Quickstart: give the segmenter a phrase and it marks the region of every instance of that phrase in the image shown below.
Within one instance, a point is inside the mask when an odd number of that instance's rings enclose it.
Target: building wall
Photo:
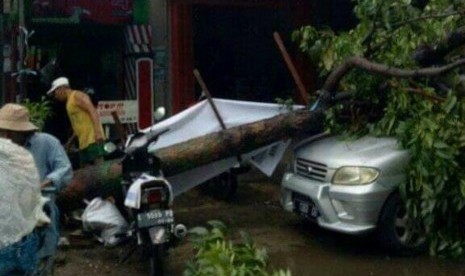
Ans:
[[[154,62],[155,69],[154,74],[155,81],[154,82],[154,90],[155,107],[164,106],[169,111],[171,111],[171,103],[169,73],[170,56],[169,51],[169,26],[168,22],[169,18],[168,13],[168,0],[154,0],[150,2],[151,15],[149,24],[151,25],[153,34],[153,41],[152,43],[155,57]]]

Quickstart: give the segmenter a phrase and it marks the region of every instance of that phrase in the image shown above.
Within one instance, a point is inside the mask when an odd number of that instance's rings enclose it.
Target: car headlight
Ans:
[[[342,167],[337,170],[334,175],[332,181],[333,184],[342,185],[362,185],[367,184],[373,182],[377,179],[379,175],[379,171],[377,169],[368,167],[348,166],[346,167]]]

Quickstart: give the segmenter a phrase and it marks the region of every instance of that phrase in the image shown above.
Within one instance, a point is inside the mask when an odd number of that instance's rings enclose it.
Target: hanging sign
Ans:
[[[119,101],[99,101],[98,103],[97,110],[100,120],[102,124],[114,124],[113,115],[112,117],[112,112],[116,112],[121,123],[136,123],[138,120],[138,104],[136,100],[123,100]]]

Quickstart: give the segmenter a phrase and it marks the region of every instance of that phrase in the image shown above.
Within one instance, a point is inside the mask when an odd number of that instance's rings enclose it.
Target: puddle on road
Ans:
[[[269,252],[271,262],[277,268],[289,268],[293,275],[329,275],[333,276],[344,275],[371,275],[422,276],[430,275],[439,276],[465,276],[465,264],[427,256],[416,256],[412,257],[404,256],[391,257],[382,252],[372,239],[365,237],[355,237],[329,232],[307,224],[291,225],[303,240],[293,242],[293,248],[286,248],[285,252],[278,249]]]

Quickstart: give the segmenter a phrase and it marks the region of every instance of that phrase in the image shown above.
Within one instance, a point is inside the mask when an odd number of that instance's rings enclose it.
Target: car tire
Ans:
[[[378,226],[377,237],[382,246],[391,253],[403,255],[415,255],[425,251],[427,246],[426,239],[424,235],[424,231],[420,223],[416,221],[409,216],[405,205],[400,195],[396,192],[389,197],[386,202],[381,213]]]

